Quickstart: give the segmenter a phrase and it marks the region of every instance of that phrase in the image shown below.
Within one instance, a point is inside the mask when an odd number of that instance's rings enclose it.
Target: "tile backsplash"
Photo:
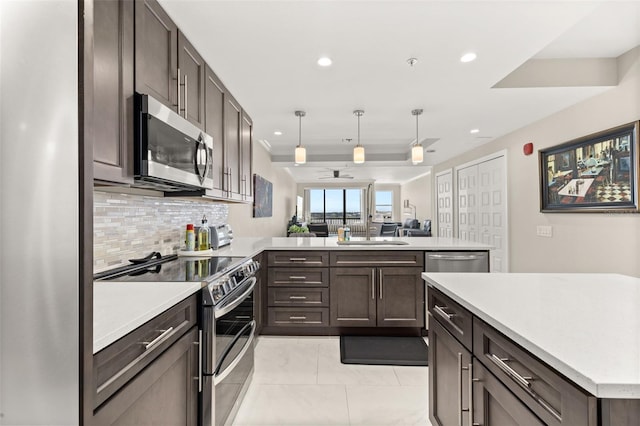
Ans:
[[[228,214],[228,205],[221,203],[203,202],[176,198],[168,198],[94,191],[94,243],[93,247],[94,255],[93,267],[94,273],[129,263],[127,259],[143,257],[156,250],[163,255],[173,253],[183,245],[186,223],[200,224],[203,214],[206,214],[209,225],[216,225],[226,223]]]

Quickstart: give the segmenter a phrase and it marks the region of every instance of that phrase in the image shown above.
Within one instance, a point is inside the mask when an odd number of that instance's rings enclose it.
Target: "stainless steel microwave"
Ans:
[[[207,189],[213,188],[213,138],[151,96],[135,93],[135,133],[134,168],[135,186],[165,191],[185,191]]]

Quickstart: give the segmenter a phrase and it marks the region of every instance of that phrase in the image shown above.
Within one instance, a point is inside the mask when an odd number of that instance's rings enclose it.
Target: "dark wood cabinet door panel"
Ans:
[[[242,113],[241,132],[241,162],[240,166],[241,172],[241,192],[245,200],[251,200],[253,196],[252,157],[253,147],[253,122],[247,113],[243,109]]]
[[[289,287],[293,286],[306,287],[327,287],[329,284],[329,268],[269,268],[268,273],[269,278],[268,280],[269,286],[285,286]]]
[[[208,66],[205,67],[205,132],[213,138],[213,189],[221,191],[224,189],[223,184],[223,178],[226,174],[225,168],[224,135],[224,110],[226,89],[218,78]],[[219,196],[224,195],[220,191]]]
[[[180,426],[197,424],[198,383],[196,379],[198,375],[198,329],[194,327],[165,351],[151,364],[95,411],[91,425],[170,425]]]
[[[376,268],[331,268],[330,273],[330,309],[331,317],[330,326],[335,327],[376,327],[376,310],[377,294],[375,282],[377,272]]]
[[[178,55],[177,60],[180,73],[180,103],[182,111],[178,113],[199,128],[204,128],[205,119],[204,114],[205,109],[204,104],[204,91],[205,63],[203,59],[180,30],[178,33]]]
[[[268,263],[269,267],[275,266],[296,267],[318,267],[329,266],[329,253],[325,251],[270,251],[268,254]]]
[[[427,290],[428,294],[428,309],[431,314],[440,321],[445,328],[461,342],[468,350],[472,351],[472,314],[467,310],[435,288],[429,286]]]
[[[470,399],[468,383],[469,383],[468,366],[472,361],[471,353],[447,331],[441,325],[435,318],[430,315],[429,342],[429,415],[431,423],[435,426],[445,426],[463,424],[469,424],[469,412],[461,410],[468,408]]]
[[[422,267],[424,264],[424,259],[423,252],[419,251],[403,251],[399,250],[391,251],[377,251],[373,250],[365,251],[357,250],[359,251],[330,251],[330,262],[331,266],[363,266],[384,267],[409,266]]]
[[[297,308],[275,307],[270,307],[268,310],[268,326],[279,326],[294,327],[298,326],[303,327],[325,327],[329,325],[328,310],[327,308]]]
[[[133,24],[134,12],[133,2],[125,0],[97,0],[94,5],[94,97],[93,101],[94,127],[93,157],[94,161],[94,180],[130,184],[133,180],[132,160],[133,156],[133,130],[134,60],[133,52],[134,44]]]
[[[177,109],[177,90],[178,86],[177,73],[177,27],[156,0],[136,0],[135,7],[135,62],[136,66],[135,77],[136,92],[150,95],[176,112],[180,113]]]
[[[528,409],[526,405],[515,396],[497,379],[476,360],[473,360],[473,378],[478,380],[473,382],[473,424],[480,426],[541,426],[546,425]]]
[[[269,288],[268,293],[268,306],[299,306],[329,307],[329,292],[328,288],[302,288],[283,287],[279,288]]]
[[[240,173],[240,139],[241,109],[239,103],[229,94],[225,95],[224,120],[225,141],[227,184],[226,189],[232,194],[240,195],[241,178]]]
[[[378,327],[423,327],[425,322],[424,289],[424,283],[421,277],[422,268],[413,268],[385,267],[377,269],[378,279],[377,323]]]
[[[558,374],[545,364],[509,340],[490,326],[477,318],[473,318],[474,356],[519,398],[541,419],[547,424],[556,426],[567,425],[576,425],[595,426],[596,410],[596,398],[586,393]]]

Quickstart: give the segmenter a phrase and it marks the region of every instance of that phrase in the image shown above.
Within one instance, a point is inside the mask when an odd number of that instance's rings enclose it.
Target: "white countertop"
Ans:
[[[473,313],[598,398],[640,398],[640,278],[614,274],[486,274],[422,273],[424,280],[449,296]]]
[[[93,312],[93,350],[94,354],[168,309],[202,288],[202,283],[172,283],[162,282],[158,283],[140,282],[119,282],[99,281],[94,283]]]
[[[379,245],[374,246],[360,245],[337,245],[337,237],[274,237],[258,238],[240,237],[234,239],[230,245],[214,251],[214,255],[224,255],[249,257],[257,254],[264,250],[372,250],[380,251],[395,250],[424,250],[428,251],[445,250],[489,250],[494,247],[488,245],[454,238],[424,237],[372,237],[371,240],[380,241],[406,241],[407,245]],[[352,237],[351,241],[364,241],[365,237]]]

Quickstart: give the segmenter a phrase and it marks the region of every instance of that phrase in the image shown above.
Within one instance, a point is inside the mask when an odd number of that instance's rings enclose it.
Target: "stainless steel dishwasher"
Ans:
[[[425,252],[425,272],[452,272],[456,273],[473,272],[489,272],[489,259],[488,252],[484,251],[440,251],[436,252]]]

